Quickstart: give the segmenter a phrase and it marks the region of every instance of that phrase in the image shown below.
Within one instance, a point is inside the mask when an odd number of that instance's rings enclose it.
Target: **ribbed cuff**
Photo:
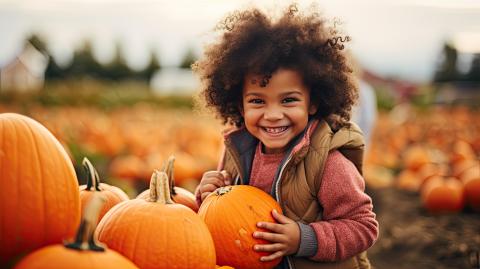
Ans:
[[[318,243],[314,229],[310,226],[302,223],[301,222],[297,222],[298,225],[300,229],[300,245],[298,250],[296,254],[294,255],[297,257],[312,257],[317,253],[318,247]]]

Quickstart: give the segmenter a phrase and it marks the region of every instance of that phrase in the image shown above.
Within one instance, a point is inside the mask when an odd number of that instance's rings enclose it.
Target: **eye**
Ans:
[[[263,100],[258,98],[256,98],[248,100],[248,103],[257,104],[263,104],[264,102]]]
[[[284,98],[282,101],[282,103],[290,103],[294,102],[299,101],[299,99],[294,97],[286,97],[288,98]]]

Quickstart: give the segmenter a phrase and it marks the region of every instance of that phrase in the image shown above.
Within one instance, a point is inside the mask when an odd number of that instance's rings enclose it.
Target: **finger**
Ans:
[[[257,244],[254,246],[254,250],[260,252],[274,252],[279,251],[283,249],[283,245],[279,243],[276,243],[272,244]]]
[[[216,185],[212,184],[205,184],[200,187],[200,191],[203,193],[204,192],[211,192],[215,191],[218,187]]]
[[[284,225],[275,223],[267,222],[258,222],[257,225],[257,227],[261,228],[277,233],[283,233],[284,231],[283,226]]]
[[[280,213],[276,210],[274,210],[276,209],[272,210],[272,215],[275,220],[279,223],[284,224],[291,223],[295,222],[293,220]]]
[[[273,243],[280,243],[285,241],[283,235],[281,234],[265,232],[260,232],[256,231],[258,232],[254,232],[253,237],[259,239],[263,239],[269,241]]]
[[[210,194],[212,193],[210,192],[203,192],[201,195],[201,200],[204,201],[206,197]]]
[[[220,187],[224,186],[225,184],[222,177],[220,176],[215,176],[217,177],[212,176],[208,176],[202,179],[202,185],[211,184],[215,185],[217,188]]]
[[[223,177],[225,185],[231,185],[231,175],[225,170],[223,170],[220,172]]]
[[[268,262],[274,260],[278,258],[281,258],[284,254],[284,252],[282,251],[278,251],[270,255],[261,257],[260,260],[260,261],[264,262]]]
[[[221,173],[218,171],[212,170],[214,171],[208,171],[203,174],[203,177],[219,177],[217,176]]]

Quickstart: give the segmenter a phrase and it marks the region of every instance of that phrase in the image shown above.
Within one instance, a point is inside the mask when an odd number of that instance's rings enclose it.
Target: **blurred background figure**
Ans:
[[[358,100],[356,105],[352,109],[352,116],[351,120],[356,123],[360,127],[363,132],[366,146],[366,151],[368,151],[371,141],[372,132],[374,127],[377,116],[377,100],[375,92],[372,86],[367,82],[363,78],[363,70],[359,63],[353,55],[349,54],[350,61],[353,68],[353,71],[358,81]]]

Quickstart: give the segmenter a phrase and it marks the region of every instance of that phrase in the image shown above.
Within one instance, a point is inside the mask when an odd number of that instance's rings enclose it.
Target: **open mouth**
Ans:
[[[279,127],[262,127],[263,130],[269,134],[273,135],[277,135],[282,133],[286,131],[288,128],[288,126],[283,126]]]

